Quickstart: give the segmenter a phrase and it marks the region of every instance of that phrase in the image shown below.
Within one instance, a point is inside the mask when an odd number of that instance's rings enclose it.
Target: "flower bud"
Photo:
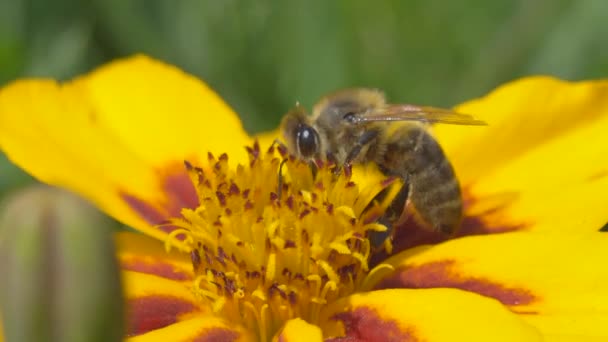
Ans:
[[[0,313],[3,320],[4,338],[8,341],[121,341],[123,329],[123,305],[118,266],[113,245],[111,225],[100,213],[71,194],[60,190],[43,186],[34,186],[10,197],[0,208]]]

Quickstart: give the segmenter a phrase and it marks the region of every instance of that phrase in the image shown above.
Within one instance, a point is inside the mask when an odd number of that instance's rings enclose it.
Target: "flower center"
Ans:
[[[250,161],[247,166],[239,165],[235,169],[229,168],[227,154],[216,158],[209,154],[209,169],[202,169],[186,163],[201,204],[197,209],[183,209],[181,218],[173,219],[170,223],[178,227],[167,242],[169,246],[178,239],[190,246],[192,262],[196,276],[193,288],[201,300],[208,301],[215,313],[233,322],[239,322],[258,333],[261,340],[267,340],[289,319],[299,317],[313,324],[318,322],[320,310],[329,302],[361,290],[370,271],[367,266],[371,247],[367,236],[370,231],[385,231],[386,227],[376,222],[390,202],[390,196],[385,196],[381,202],[373,200],[379,192],[399,183],[396,179],[387,179],[373,183],[361,190],[346,174],[335,175],[330,165],[320,165],[314,173],[310,166],[291,157],[287,158],[284,149],[271,147],[265,154],[260,152],[258,144],[249,150]]]

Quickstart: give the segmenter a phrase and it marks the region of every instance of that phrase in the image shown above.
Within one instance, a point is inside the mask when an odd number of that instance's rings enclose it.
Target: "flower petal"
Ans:
[[[319,327],[308,323],[302,319],[296,318],[297,319],[292,319],[287,322],[279,334],[273,338],[273,342],[319,342],[323,341],[323,338],[321,330]]]
[[[501,86],[484,97],[464,103],[456,107],[457,111],[474,115],[488,122],[488,126],[463,128],[458,126],[442,125],[435,126],[435,133],[458,170],[463,183],[471,183],[476,179],[486,177],[499,168],[533,149],[570,132],[605,118],[608,113],[608,81],[569,82],[541,76],[524,78]]]
[[[597,231],[608,219],[605,209],[608,198],[608,167],[603,160],[608,153],[608,135],[604,132],[608,126],[608,115],[602,120],[598,120],[596,124],[582,127],[557,139],[540,146],[497,170],[491,177],[480,179],[478,183],[472,187],[471,192],[482,194],[517,193],[511,202],[502,209],[491,215],[491,221],[498,225],[503,225],[510,221],[523,223],[530,230],[550,230]]]
[[[123,279],[128,311],[128,320],[127,336],[133,336],[145,333],[149,331],[160,329],[193,316],[208,313],[207,307],[200,307],[200,301],[194,297],[193,293],[184,283],[170,280],[152,275],[142,273],[126,271],[123,275]]]
[[[549,342],[578,342],[582,341],[587,342],[602,342],[606,341],[606,337],[593,337],[589,336],[571,335],[543,335],[544,341]]]
[[[456,288],[477,293],[497,299],[545,334],[558,335],[601,336],[608,339],[608,290],[605,285],[608,281],[608,272],[604,267],[608,262],[608,236],[598,232],[593,233],[566,234],[559,232],[534,233],[526,232],[470,237],[453,240],[433,247],[422,247],[404,252],[386,261],[395,267],[395,271],[373,280],[376,289],[391,288]]]
[[[249,141],[237,117],[227,105],[202,82],[176,68],[143,56],[136,56],[109,64],[85,76],[64,84],[45,79],[16,81],[0,90],[0,147],[13,162],[44,182],[68,188],[85,196],[111,215],[131,226],[158,237],[164,236],[164,232],[148,227],[161,221],[168,215],[175,216],[184,205],[195,205],[196,198],[183,166],[183,160],[187,159],[200,164],[206,162],[206,151],[228,152],[233,159],[247,159],[243,146]],[[225,139],[227,133],[231,139]]]
[[[234,326],[216,317],[210,316],[201,316],[170,325],[162,329],[157,330],[141,335],[127,339],[128,342],[141,342],[190,341],[212,342],[213,341],[231,342],[244,341],[256,341],[255,337],[249,332],[238,326]]]
[[[128,320],[127,336],[134,336],[157,330],[195,316],[209,313],[208,307],[201,306],[201,301],[195,297],[191,289],[193,276],[192,267],[189,260],[182,254],[176,252],[166,253],[161,242],[140,234],[130,233],[124,233],[116,234],[116,241],[119,260],[123,269],[123,286],[127,303],[128,313]]]
[[[608,136],[604,133],[608,124],[608,81],[567,82],[547,77],[529,77],[504,85],[483,98],[467,102],[457,107],[458,111],[475,115],[490,123],[487,127],[458,127],[447,125],[438,125],[435,130],[437,136],[454,166],[463,186],[472,199],[468,210],[477,212],[492,211],[485,219],[496,225],[520,226],[524,229],[594,229],[607,218],[598,208],[608,201],[608,168],[603,161],[608,153]]]
[[[179,281],[193,281],[194,277],[192,262],[184,253],[180,253],[174,250],[167,252],[161,242],[141,234],[125,232],[121,232],[116,234],[115,238],[117,247],[118,258],[123,270],[149,274],[168,279]]]
[[[340,337],[347,341],[541,341],[539,333],[533,328],[493,300],[474,294],[452,289],[411,290],[398,289],[396,290],[383,290],[357,294],[330,305],[322,315],[321,322],[328,322],[322,327],[327,336],[335,336],[329,341],[341,341]]]

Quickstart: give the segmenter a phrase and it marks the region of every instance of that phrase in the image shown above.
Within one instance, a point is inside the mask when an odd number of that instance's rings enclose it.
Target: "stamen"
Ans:
[[[362,291],[368,291],[372,288],[370,288],[370,283],[371,279],[378,278],[377,274],[385,274],[389,272],[394,271],[394,267],[392,265],[384,263],[381,263],[372,269],[364,279],[360,287]]]
[[[273,336],[286,320],[299,317],[313,324],[318,323],[321,311],[328,303],[361,290],[370,276],[385,266],[379,265],[368,273],[368,260],[371,248],[367,236],[369,232],[386,230],[386,226],[376,223],[374,217],[380,217],[390,202],[385,196],[380,203],[372,200],[379,192],[394,193],[391,188],[399,184],[394,180],[378,182],[360,191],[359,186],[350,179],[350,174],[335,175],[329,163],[318,163],[314,171],[306,164],[286,155],[280,146],[271,148],[263,154],[257,144],[248,148],[250,163],[230,169],[227,154],[217,158],[209,154],[207,168],[201,168],[186,162],[186,168],[195,186],[201,207],[194,209],[183,209],[181,218],[173,218],[169,224],[175,228],[165,240],[165,249],[186,246],[196,275],[192,291],[217,314],[257,331],[260,341]]]
[[[278,179],[277,184],[278,182],[277,191],[277,199],[281,201],[282,195],[283,182],[283,178],[282,171],[283,167],[287,161],[287,159],[284,159],[279,166]]]
[[[265,338],[266,329],[265,328],[265,321],[264,321],[260,318],[260,314],[262,314],[261,309],[259,312],[251,302],[246,301],[243,306],[250,311],[255,320],[255,324],[258,328],[258,332],[261,341],[265,341],[265,340],[261,338]]]
[[[177,228],[170,232],[167,237],[165,241],[164,247],[166,252],[169,253],[172,247],[176,247],[179,250],[183,250],[183,245],[193,244],[193,239],[189,230],[184,228]],[[178,238],[183,235],[183,239]]]
[[[267,341],[268,327],[268,311],[269,305],[267,304],[263,304],[260,310],[260,340],[263,341]]]

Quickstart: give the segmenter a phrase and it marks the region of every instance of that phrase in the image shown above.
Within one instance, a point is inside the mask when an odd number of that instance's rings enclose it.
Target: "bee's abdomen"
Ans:
[[[418,215],[434,229],[447,233],[452,233],[457,229],[462,218],[462,203],[460,187],[452,167],[436,140],[422,126],[412,125],[397,131],[387,140],[386,151],[382,159],[382,167],[389,173],[400,175],[408,181],[410,188],[409,199],[415,208]]]

